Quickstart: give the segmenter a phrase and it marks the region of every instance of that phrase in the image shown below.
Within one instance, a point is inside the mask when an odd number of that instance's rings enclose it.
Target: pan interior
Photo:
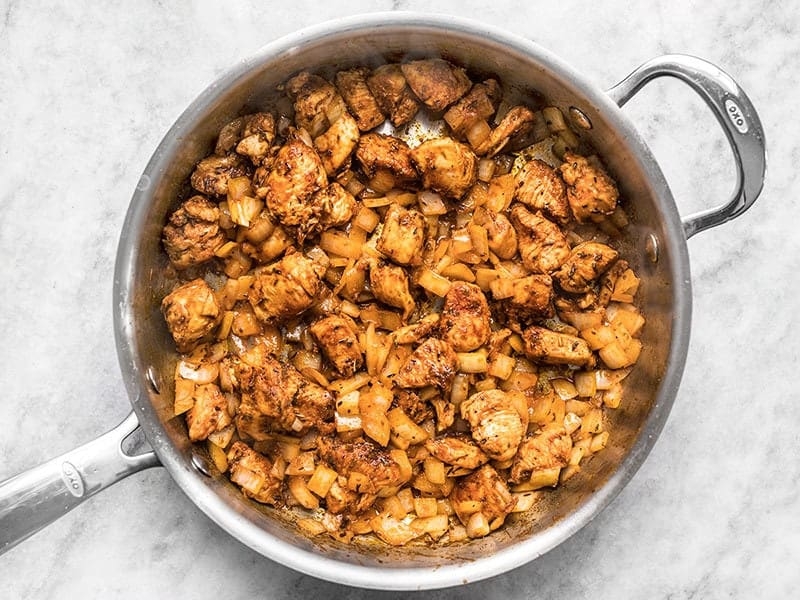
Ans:
[[[151,445],[176,481],[201,509],[230,533],[260,553],[296,569],[326,579],[375,588],[440,587],[491,576],[537,557],[572,535],[614,497],[646,457],[665,420],[678,386],[687,344],[690,294],[687,257],[679,218],[663,177],[643,142],[612,102],[555,58],[530,42],[472,23],[395,14],[347,20],[300,33],[270,45],[211,86],[189,107],[159,145],[137,188],[121,236],[117,263],[115,319],[120,361],[134,408]],[[185,184],[197,161],[211,152],[219,130],[234,117],[268,107],[276,100],[274,88],[302,68],[324,74],[355,65],[376,66],[387,61],[439,55],[466,68],[474,79],[494,75],[507,93],[520,101],[539,95],[566,113],[575,106],[588,118],[592,128],[575,130],[596,149],[619,186],[625,207],[632,220],[622,252],[642,279],[639,301],[647,322],[642,338],[645,350],[626,384],[624,404],[612,414],[610,446],[587,462],[582,471],[559,488],[543,493],[534,510],[510,519],[506,526],[488,537],[444,548],[419,546],[391,549],[381,546],[346,546],[322,536],[312,539],[300,535],[286,514],[249,502],[220,474],[203,475],[196,467],[198,450],[189,443],[182,417],[172,417],[172,383],[176,354],[158,306],[173,284],[159,240],[167,215],[189,191]],[[385,569],[413,570],[415,579],[403,582],[385,576]],[[659,241],[658,261],[651,260],[651,237]]]

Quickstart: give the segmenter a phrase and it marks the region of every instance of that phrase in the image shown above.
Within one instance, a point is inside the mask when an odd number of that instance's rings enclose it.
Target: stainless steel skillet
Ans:
[[[737,217],[750,207],[760,192],[765,171],[765,141],[759,119],[747,96],[729,76],[707,62],[688,56],[662,56],[643,65],[617,85],[604,92],[552,54],[532,42],[476,22],[431,15],[385,13],[343,19],[307,29],[270,44],[211,84],[190,106],[167,133],[146,168],[133,195],[120,238],[114,281],[115,334],[121,370],[134,411],[123,423],[98,439],[0,484],[0,551],[6,550],[114,482],[150,466],[163,465],[192,501],[227,532],[266,557],[320,578],[369,588],[398,589],[445,587],[502,573],[544,554],[583,527],[619,493],[645,459],[661,431],[677,393],[684,366],[691,326],[691,280],[686,242],[692,235]],[[273,88],[299,69],[319,69],[381,63],[387,59],[440,55],[466,67],[470,72],[496,75],[510,92],[522,97],[534,90],[575,118],[576,130],[597,150],[620,185],[633,221],[624,244],[624,255],[642,277],[641,304],[648,321],[643,340],[646,349],[634,373],[627,379],[626,406],[614,413],[612,444],[530,515],[483,539],[444,549],[419,547],[399,549],[350,547],[302,536],[281,514],[252,505],[223,478],[214,475],[204,455],[188,442],[182,419],[172,417],[171,382],[175,357],[158,305],[171,283],[166,277],[160,242],[161,228],[196,160],[207,154],[219,129],[233,117],[269,102]],[[712,109],[730,142],[737,168],[734,193],[722,205],[682,218],[658,164],[621,107],[653,78],[672,76],[690,85]],[[131,457],[122,450],[122,441],[139,426],[153,451]]]

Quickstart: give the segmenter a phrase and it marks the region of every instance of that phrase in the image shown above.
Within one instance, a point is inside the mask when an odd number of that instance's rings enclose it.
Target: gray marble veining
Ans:
[[[427,10],[479,19],[537,41],[606,89],[643,61],[668,51],[695,54],[719,65],[736,77],[759,111],[766,132],[769,156],[767,182],[758,204],[742,218],[689,240],[694,298],[692,339],[681,389],[669,420],[647,461],[617,499],[588,526],[545,556],[502,576],[461,587],[417,594],[427,598],[782,598],[794,595],[800,582],[800,435],[797,428],[797,366],[800,355],[796,265],[800,250],[797,164],[800,160],[800,121],[795,117],[800,64],[800,11],[792,2],[576,2],[486,2],[352,1],[269,3],[51,3],[0,1],[0,302],[0,386],[0,480],[89,440],[117,424],[129,410],[114,347],[111,294],[116,246],[128,202],[148,158],[172,122],[204,87],[230,66],[279,36],[337,16],[380,10]],[[262,558],[217,528],[178,489],[164,469],[152,469],[120,482],[0,558],[0,597],[28,600],[69,597],[154,598],[401,598],[406,594],[376,593],[317,581]],[[721,202],[733,189],[731,152],[708,109],[678,83],[658,80],[625,108],[655,154],[670,184],[682,215]]]

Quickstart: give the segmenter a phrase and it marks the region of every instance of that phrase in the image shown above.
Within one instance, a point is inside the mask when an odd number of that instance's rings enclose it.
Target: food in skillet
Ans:
[[[609,441],[605,412],[623,403],[622,382],[639,357],[644,319],[634,304],[639,280],[616,246],[627,223],[615,184],[596,156],[579,141],[555,106],[507,105],[497,80],[471,81],[465,71],[439,58],[341,70],[328,78],[301,71],[282,86],[288,106],[238,117],[221,130],[213,153],[199,162],[190,179],[192,193],[169,215],[162,241],[178,282],[161,306],[180,357],[175,370],[175,415],[185,415],[190,440],[205,444],[216,467],[255,502],[298,511],[297,525],[307,533],[348,541],[374,535],[391,546],[418,541],[443,544],[484,536],[502,526],[511,514],[530,510],[539,495],[569,479]],[[442,119],[440,128],[414,129],[415,119]]]

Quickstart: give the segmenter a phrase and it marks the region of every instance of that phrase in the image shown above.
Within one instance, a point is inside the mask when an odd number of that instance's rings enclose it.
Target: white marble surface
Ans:
[[[695,303],[692,337],[682,386],[666,427],[645,464],[619,497],[586,528],[545,556],[510,573],[467,586],[418,594],[428,598],[781,598],[794,596],[800,583],[800,473],[796,371],[799,356],[796,264],[800,251],[797,167],[800,156],[797,83],[800,79],[800,11],[792,2],[604,2],[601,9],[577,0],[493,3],[452,0],[438,3],[435,11],[477,18],[536,40],[606,89],[644,60],[671,51],[703,56],[735,76],[760,112],[769,146],[768,179],[759,203],[742,218],[689,240]],[[431,10],[431,2],[405,1],[178,3],[64,3],[0,0],[0,256],[0,480],[86,441],[117,424],[129,411],[113,341],[111,290],[116,244],[130,196],[149,157],[169,125],[205,86],[232,64],[278,36],[340,15],[379,10]],[[315,580],[262,558],[219,530],[180,491],[163,468],[138,473],[104,492],[0,558],[0,597],[25,599],[72,598],[391,598],[405,595],[369,592]],[[625,109],[651,144],[683,213],[726,199],[733,185],[731,154],[709,111],[676,81],[660,81],[647,88]]]

